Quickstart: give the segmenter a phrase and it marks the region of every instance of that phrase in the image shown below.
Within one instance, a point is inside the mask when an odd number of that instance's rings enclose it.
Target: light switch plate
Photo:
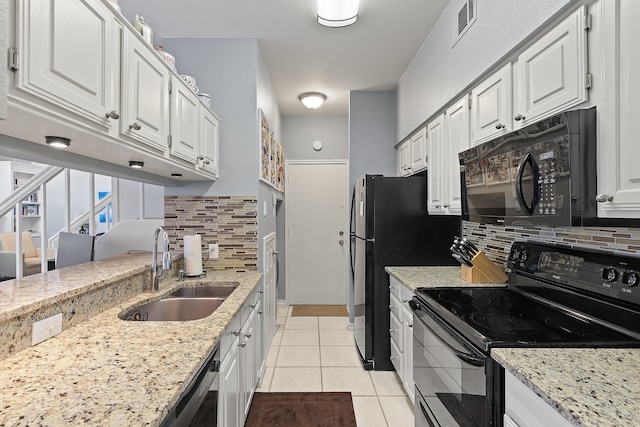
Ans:
[[[211,260],[215,260],[219,259],[219,247],[217,243],[213,243],[209,244],[209,259]]]
[[[34,322],[32,332],[32,345],[35,345],[52,337],[62,332],[62,313],[57,314],[49,317],[36,322]]]

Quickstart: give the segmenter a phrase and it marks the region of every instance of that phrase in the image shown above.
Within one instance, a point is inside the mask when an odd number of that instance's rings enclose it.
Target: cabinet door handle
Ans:
[[[496,129],[502,129],[506,127],[503,124],[499,123],[498,122],[495,126]]]
[[[599,203],[609,202],[613,200],[613,196],[614,195],[601,193],[601,194],[596,195],[596,201]]]
[[[394,329],[389,329],[390,334],[391,334],[395,333]]]
[[[263,311],[261,310],[260,309],[257,313],[261,315],[263,314]]]
[[[114,110],[111,111],[106,113],[106,117],[112,119],[116,120],[120,118],[120,115],[118,111]]]
[[[197,158],[197,160],[204,160],[204,156],[203,155],[199,155]]]
[[[440,204],[435,204],[435,208],[440,208]]]
[[[252,334],[253,333],[246,333],[245,336],[247,338],[251,338]]]
[[[137,131],[141,129],[141,124],[137,122],[135,122],[130,125],[129,124],[129,129]]]
[[[514,120],[518,121],[525,120],[525,116],[521,115],[522,114],[517,114],[514,118]]]
[[[408,322],[406,323],[407,327],[412,328],[413,326],[413,324]]]
[[[404,298],[403,297],[402,302],[405,303],[409,301],[411,300],[409,299]]]
[[[444,204],[443,207],[445,208],[449,208],[449,205],[448,204]]]
[[[263,288],[262,290],[261,288],[259,291],[260,294],[263,294],[264,292]]]
[[[256,304],[250,304],[250,306],[252,309],[256,307]]]
[[[242,342],[238,344],[238,346],[243,348],[246,347],[246,342]]]
[[[239,330],[235,330],[231,333],[235,336],[239,336],[240,332]]]

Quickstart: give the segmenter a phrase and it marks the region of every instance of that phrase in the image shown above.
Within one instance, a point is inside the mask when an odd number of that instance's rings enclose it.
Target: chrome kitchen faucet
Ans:
[[[163,226],[156,227],[154,234],[154,242],[152,256],[151,274],[152,282],[152,290],[155,292],[159,290],[159,279],[163,279],[163,272],[172,268],[172,262],[169,247],[169,238]],[[158,237],[160,232],[162,232],[163,245],[162,262],[162,272],[158,275],[157,252]]]

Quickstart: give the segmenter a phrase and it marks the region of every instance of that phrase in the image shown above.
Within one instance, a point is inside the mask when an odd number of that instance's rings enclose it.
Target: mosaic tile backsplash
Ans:
[[[258,236],[257,198],[253,197],[229,196],[165,196],[165,228],[170,238],[171,246],[180,251],[184,250],[184,236],[196,233],[202,236],[203,250],[208,248],[208,243],[219,243],[219,260],[209,260],[207,255],[203,255],[203,265],[204,269],[242,271],[254,271],[258,269]]]
[[[463,236],[475,243],[490,258],[503,267],[506,267],[508,253],[514,241],[535,241],[551,243],[557,243],[589,249],[594,249],[629,256],[640,256],[640,229],[634,228],[606,227],[585,227],[547,228],[508,226],[500,226],[486,225],[463,221]]]

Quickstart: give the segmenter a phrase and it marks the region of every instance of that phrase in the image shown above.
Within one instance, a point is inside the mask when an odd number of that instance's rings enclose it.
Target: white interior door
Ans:
[[[285,198],[287,231],[286,236],[286,256],[287,298],[290,304],[346,304],[347,296],[348,208],[348,167],[346,161],[308,162],[299,162],[289,161],[287,165],[287,183]]]

